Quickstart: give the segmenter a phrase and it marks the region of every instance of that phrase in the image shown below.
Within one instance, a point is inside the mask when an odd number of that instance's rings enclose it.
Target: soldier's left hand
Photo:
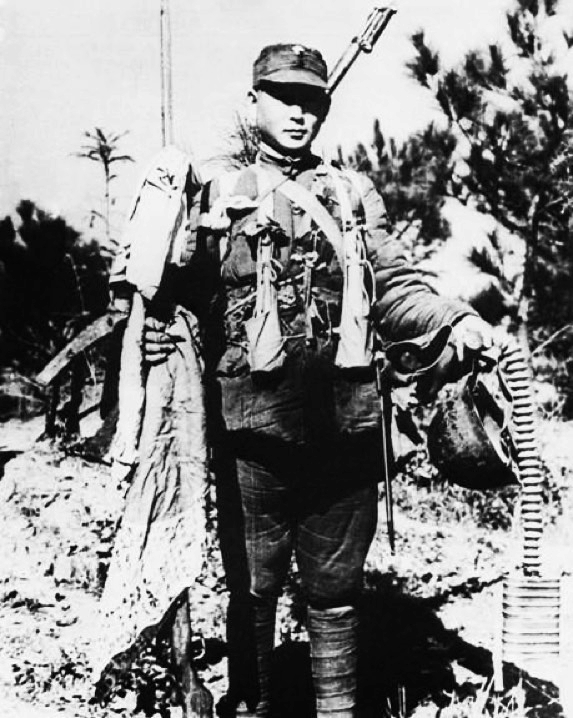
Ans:
[[[440,389],[447,383],[457,381],[472,370],[475,361],[486,352],[491,357],[494,348],[494,336],[492,327],[477,315],[467,315],[453,325],[451,335],[447,347],[434,367],[418,381],[417,394],[421,401],[426,402],[435,399]]]

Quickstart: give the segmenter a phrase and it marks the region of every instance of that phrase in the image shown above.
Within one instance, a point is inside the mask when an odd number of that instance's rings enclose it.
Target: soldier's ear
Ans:
[[[248,93],[247,96],[250,105],[256,105],[258,101],[257,91],[256,88],[251,88]]]

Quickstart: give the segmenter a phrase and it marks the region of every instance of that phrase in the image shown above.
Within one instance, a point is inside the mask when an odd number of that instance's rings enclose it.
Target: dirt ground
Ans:
[[[560,716],[557,664],[549,662],[534,669],[505,664],[503,693],[491,690],[492,652],[500,634],[502,577],[519,563],[519,529],[511,517],[516,495],[515,488],[481,498],[461,489],[444,486],[419,453],[402,462],[402,470],[395,483],[397,543],[395,556],[389,552],[382,500],[379,530],[370,553],[363,597],[360,670],[361,716],[442,716],[513,715]],[[42,420],[7,422],[0,426],[0,706],[3,717],[37,718],[133,715],[137,694],[129,690],[104,708],[91,702],[94,678],[90,665],[90,648],[95,639],[97,606],[123,501],[123,488],[113,484],[108,467],[65,454],[48,442],[35,442],[42,430]],[[543,570],[553,576],[565,575],[562,597],[562,636],[573,638],[570,577],[573,571],[573,424],[547,420],[540,425],[542,453],[548,472]],[[304,625],[304,613],[294,569],[280,606],[275,657],[275,699],[282,715],[312,717],[308,646]],[[224,580],[213,527],[208,568],[191,592],[193,626],[207,641],[207,656],[199,668],[216,701],[225,693]],[[161,691],[144,704],[148,714],[181,715]]]

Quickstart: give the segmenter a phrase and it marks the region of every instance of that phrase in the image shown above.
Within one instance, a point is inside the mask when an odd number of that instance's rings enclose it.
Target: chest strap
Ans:
[[[263,168],[259,165],[255,165],[259,186],[264,192],[265,197],[267,193],[279,192],[291,202],[307,213],[324,234],[335,250],[340,266],[344,267],[344,247],[343,236],[337,223],[313,193],[302,185],[286,177],[276,170],[269,168]],[[270,176],[272,178],[271,182],[267,181]],[[262,177],[267,178],[261,182]]]
[[[334,219],[313,193],[300,184],[294,181],[289,179],[279,186],[278,190],[293,203],[303,209],[311,218],[324,234],[335,250],[340,266],[344,267],[344,247],[343,236],[338,225]]]

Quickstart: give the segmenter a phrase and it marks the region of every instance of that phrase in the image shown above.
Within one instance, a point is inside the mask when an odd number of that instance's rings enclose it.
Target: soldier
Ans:
[[[327,68],[319,51],[291,43],[265,47],[255,62],[250,97],[261,145],[254,165],[224,174],[202,188],[198,225],[190,240],[190,258],[185,268],[167,282],[170,296],[147,321],[145,340],[147,362],[161,362],[175,347],[164,309],[179,301],[197,314],[203,336],[214,461],[217,477],[220,537],[230,597],[228,613],[229,691],[219,710],[225,716],[271,716],[269,681],[277,602],[294,552],[308,609],[307,621],[318,716],[356,716],[357,600],[361,594],[363,565],[377,525],[377,482],[381,480],[380,411],[374,382],[373,345],[375,331],[387,341],[415,337],[448,324],[453,325],[451,346],[431,377],[428,396],[456,375],[474,353],[491,344],[490,328],[468,306],[438,297],[410,265],[397,242],[388,235],[384,203],[367,177],[326,164],[311,152],[311,145],[328,113]]]

